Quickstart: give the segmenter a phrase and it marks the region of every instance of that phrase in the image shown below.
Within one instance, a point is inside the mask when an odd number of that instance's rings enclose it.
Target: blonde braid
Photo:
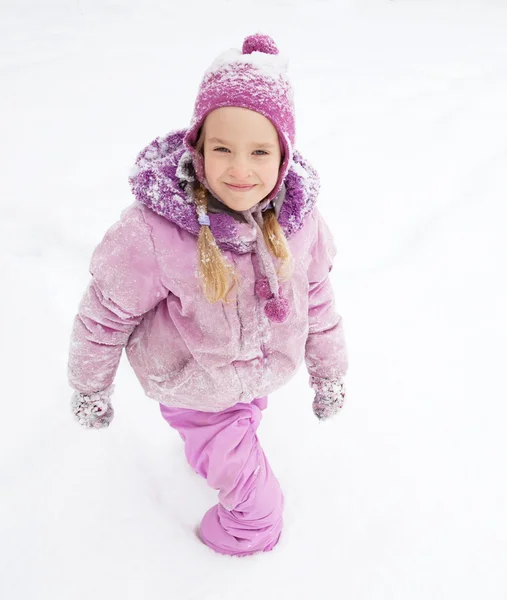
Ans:
[[[204,293],[208,301],[212,303],[223,301],[227,304],[232,303],[228,298],[229,294],[238,283],[238,276],[233,266],[228,263],[217,244],[210,227],[206,225],[201,225],[198,240],[198,274],[202,284]],[[196,209],[199,218],[207,215],[207,190],[202,184],[198,183],[194,190]]]
[[[274,209],[269,209],[263,213],[263,234],[266,245],[269,251],[274,257],[279,259],[282,263],[276,273],[284,280],[290,279],[293,267],[292,256],[284,233],[277,219]]]

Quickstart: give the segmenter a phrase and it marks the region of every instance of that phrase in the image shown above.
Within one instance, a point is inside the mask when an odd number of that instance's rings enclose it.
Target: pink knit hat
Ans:
[[[202,156],[194,150],[200,129],[207,115],[215,109],[223,107],[240,107],[253,110],[263,115],[270,120],[278,132],[283,158],[277,183],[267,199],[273,199],[279,191],[286,176],[292,157],[295,140],[295,123],[293,91],[287,75],[288,60],[280,54],[274,41],[267,35],[258,34],[247,37],[244,41],[242,51],[231,49],[220,55],[206,72],[201,83],[195,105],[193,117],[184,141],[187,148],[192,154],[194,166],[198,179],[206,185]]]

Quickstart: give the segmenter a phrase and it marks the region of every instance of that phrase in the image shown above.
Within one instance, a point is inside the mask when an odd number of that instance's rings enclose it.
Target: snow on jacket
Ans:
[[[341,316],[336,311],[329,274],[336,251],[330,231],[315,205],[319,187],[318,177],[312,167],[296,151],[285,181],[283,202],[276,207],[279,222],[287,238],[293,259],[294,269],[290,280],[281,282],[284,297],[289,301],[290,315],[284,323],[269,322],[263,310],[264,300],[255,294],[255,282],[262,276],[256,252],[256,229],[226,211],[209,212],[211,230],[224,255],[240,274],[240,285],[229,306],[221,302],[209,303],[203,293],[198,276],[197,238],[199,227],[191,190],[192,169],[191,160],[182,143],[183,130],[157,139],[140,153],[130,181],[136,201],[124,211],[119,222],[112,226],[93,253],[90,269],[92,279],[81,301],[72,332],[69,361],[69,384],[78,392],[89,393],[106,389],[113,382],[123,349],[147,396],[163,404],[213,412],[222,410],[238,402],[249,402],[277,390],[292,378],[304,360],[311,377],[325,379],[341,379],[347,372],[347,353]]]

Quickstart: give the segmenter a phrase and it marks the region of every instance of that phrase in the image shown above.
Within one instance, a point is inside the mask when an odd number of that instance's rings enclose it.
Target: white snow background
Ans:
[[[202,599],[303,599],[390,600],[507,598],[506,356],[507,4],[501,0],[287,0],[225,1],[2,1],[0,12],[1,217],[0,221],[2,405],[0,499],[0,597],[5,600]],[[291,383],[271,396],[258,435],[286,496],[285,529],[275,551],[244,558],[222,557],[200,543],[194,531],[205,511],[216,502],[216,493],[186,464],[181,438],[162,420],[155,402],[146,398],[124,358],[116,379],[115,418],[109,430],[83,431],[71,418],[66,366],[70,327],[87,280],[91,250],[132,199],[126,178],[139,150],[155,137],[188,125],[200,77],[216,55],[258,31],[269,33],[290,57],[290,73],[296,91],[298,149],[318,168],[323,182],[319,205],[334,234],[338,251],[332,278],[349,348],[348,401],[340,416],[320,424],[311,411],[312,395],[304,365]]]

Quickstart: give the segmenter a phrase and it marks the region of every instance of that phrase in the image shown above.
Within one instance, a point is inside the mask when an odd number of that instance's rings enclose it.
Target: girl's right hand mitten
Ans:
[[[114,411],[110,401],[113,390],[113,386],[109,386],[106,390],[89,394],[80,393],[75,391],[71,400],[72,411],[76,419],[81,426],[87,429],[98,429],[108,427],[112,420],[114,415]]]
[[[327,379],[311,377],[310,384],[315,393],[315,397],[312,406],[314,413],[321,422],[337,414],[342,409],[346,396],[345,386],[343,380],[339,379]]]

